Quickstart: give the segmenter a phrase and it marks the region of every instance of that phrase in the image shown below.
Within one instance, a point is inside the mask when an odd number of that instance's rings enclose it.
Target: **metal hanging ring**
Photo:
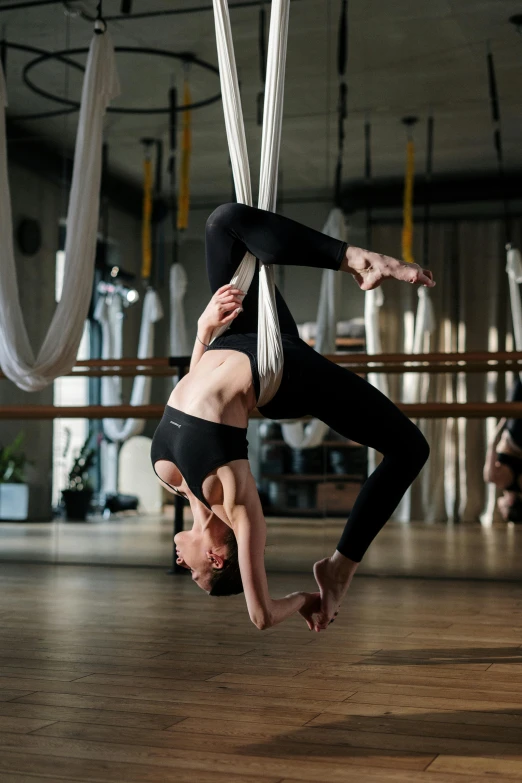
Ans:
[[[51,59],[56,59],[84,73],[85,67],[70,59],[69,55],[87,54],[90,49],[83,47],[75,49],[69,49],[56,52],[44,53],[37,57],[25,66],[22,76],[23,80],[27,87],[40,96],[78,110],[80,106],[79,102],[63,98],[40,88],[29,77],[30,72],[40,64]],[[137,54],[144,54],[178,60],[203,68],[219,76],[218,67],[187,52],[174,52],[162,49],[141,47],[116,47],[114,52]],[[143,109],[128,107],[111,107],[107,108],[107,113],[138,115],[169,114],[171,110],[170,106],[147,109]],[[194,102],[187,106],[176,107],[176,111],[193,110],[210,105],[220,100],[222,92],[219,92],[209,98]]]
[[[74,113],[79,110],[79,105],[73,107],[49,111],[27,114],[14,114],[8,113],[7,118],[12,121],[28,121],[52,118]],[[4,40],[3,45],[9,50],[19,51],[39,55],[45,55],[49,53],[45,50],[37,47],[14,43]]]

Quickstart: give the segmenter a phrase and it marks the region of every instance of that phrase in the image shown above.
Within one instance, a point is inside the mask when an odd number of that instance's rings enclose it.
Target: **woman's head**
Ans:
[[[228,526],[216,517],[214,523],[206,528],[200,529],[195,527],[191,530],[178,533],[174,539],[176,547],[177,563],[191,571],[193,580],[202,589],[212,596],[220,596],[236,594],[243,591],[239,567],[237,543],[234,533]]]
[[[511,521],[515,523],[522,523],[522,497],[520,494],[512,492],[506,492],[498,498],[497,503],[498,508],[501,515],[505,521]]]

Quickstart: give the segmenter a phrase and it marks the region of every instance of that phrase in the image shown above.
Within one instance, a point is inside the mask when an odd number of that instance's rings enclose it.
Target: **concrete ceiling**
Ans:
[[[506,166],[509,170],[522,169],[522,38],[508,22],[509,16],[522,12],[522,0],[349,0],[349,99],[344,178],[346,182],[362,177],[364,165],[363,126],[366,119],[372,122],[373,168],[375,178],[399,176],[404,168],[404,130],[399,121],[404,115],[417,114],[421,120],[416,129],[419,169],[424,166],[425,119],[431,110],[435,118],[435,173],[494,172],[496,165],[487,85],[486,56],[488,41],[494,54],[501,107]],[[294,0],[291,10],[282,152],[283,191],[286,197],[324,195],[332,188],[336,151],[336,109],[337,97],[336,42],[340,0]],[[212,13],[204,12],[139,20],[115,21],[109,25],[116,46],[140,46],[190,52],[215,64],[216,58]],[[193,113],[192,193],[200,201],[229,198],[230,176],[221,105],[217,103]],[[51,50],[88,46],[91,26],[87,21],[65,15],[61,4],[0,13],[0,20],[8,40]],[[256,97],[260,87],[258,56],[258,7],[233,10],[232,18],[254,182],[259,164],[260,131],[256,121]],[[182,64],[157,57],[120,54],[117,59],[123,94],[115,105],[147,107],[166,104],[170,83],[182,84]],[[141,176],[140,139],[144,136],[167,138],[167,116],[108,116],[106,126],[113,172],[138,181]],[[13,114],[42,111],[58,107],[30,92],[21,81],[21,70],[31,56],[9,51],[8,72],[9,111]],[[81,74],[50,61],[32,72],[40,87],[76,98],[80,94]],[[45,138],[65,148],[73,145],[77,115],[25,124],[35,140]],[[134,12],[204,6],[210,0],[133,0]],[[193,99],[200,100],[218,91],[217,76],[193,67],[191,77]],[[105,16],[119,14],[121,0],[104,0]]]

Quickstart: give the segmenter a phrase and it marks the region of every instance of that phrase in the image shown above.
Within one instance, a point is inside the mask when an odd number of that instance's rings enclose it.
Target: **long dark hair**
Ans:
[[[230,529],[224,542],[227,547],[227,556],[223,568],[215,570],[211,580],[210,596],[227,596],[243,593],[243,588],[239,565],[237,541],[234,532]]]

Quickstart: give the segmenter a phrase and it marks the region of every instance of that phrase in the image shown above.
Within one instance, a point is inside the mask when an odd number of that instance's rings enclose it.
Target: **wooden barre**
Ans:
[[[435,374],[505,372],[522,370],[522,358],[511,357],[507,360],[488,359],[487,361],[470,361],[461,358],[457,361],[448,359],[443,363],[429,363],[420,356],[413,359],[409,356],[405,364],[382,363],[382,357],[371,357],[372,362],[364,363],[348,355],[336,354],[325,357],[334,363],[345,366],[353,372],[362,374],[379,373],[399,374],[406,373],[422,373]],[[136,360],[130,360],[126,363],[96,360],[98,364],[92,365],[78,363],[68,375],[61,377],[126,377],[133,378],[137,376],[158,377],[171,377],[178,374],[180,369],[186,370],[187,366],[170,366],[162,360],[162,365],[157,362],[151,365],[141,360],[138,365]],[[0,380],[6,376],[0,373]]]
[[[91,419],[114,418],[130,418],[158,420],[164,415],[164,405],[155,405],[133,406],[129,405],[111,406],[66,406],[62,407],[50,405],[10,405],[0,407],[0,420],[40,420],[60,418],[84,418]],[[460,403],[445,403],[429,402],[409,404],[397,403],[398,407],[411,418],[433,419],[450,418],[476,418],[501,417],[522,418],[522,402],[502,402],[486,403],[482,402]],[[263,418],[257,409],[251,413],[251,418]]]
[[[363,364],[376,362],[380,364],[410,362],[429,362],[433,363],[446,362],[457,362],[522,361],[522,352],[510,351],[491,352],[482,351],[478,352],[428,353],[424,354],[386,353],[372,355],[358,352],[327,354],[326,358],[334,362],[347,361],[356,364]],[[138,366],[151,367],[155,366],[168,367],[175,367],[179,365],[188,365],[191,357],[157,357],[148,359],[129,358],[117,359],[100,359],[78,360],[76,366],[89,367],[134,367]]]
[[[495,364],[491,364],[483,362],[477,362],[462,364],[453,362],[444,364],[429,364],[425,363],[405,364],[352,364],[335,357],[336,361],[333,363],[344,365],[353,372],[361,374],[383,373],[388,374],[420,373],[437,374],[504,372],[522,370],[522,364],[501,361]],[[147,368],[127,368],[119,369],[110,367],[106,369],[100,368],[83,368],[75,369],[65,377],[126,377],[133,378],[138,376],[155,377],[171,377],[178,374],[180,368],[172,367],[163,367],[158,366]]]

